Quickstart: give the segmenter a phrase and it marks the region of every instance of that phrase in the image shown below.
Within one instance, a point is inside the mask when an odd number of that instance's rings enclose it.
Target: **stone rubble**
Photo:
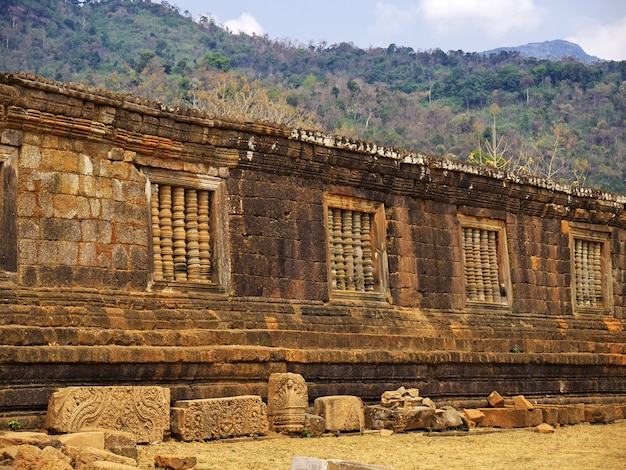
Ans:
[[[466,429],[475,427],[514,428],[533,428],[536,433],[553,433],[559,426],[587,422],[611,422],[625,418],[626,404],[564,404],[560,405],[533,403],[521,395],[505,398],[496,391],[485,398],[490,407],[457,409],[452,406],[437,407],[429,398],[419,396],[419,389],[402,387],[382,393],[380,404],[364,406],[361,398],[347,394],[315,398],[313,409],[301,415],[302,396],[309,396],[304,379],[287,374],[274,374],[272,393],[274,416],[279,416],[283,434],[293,434],[293,425],[300,429],[301,436],[318,437],[325,433],[362,432],[367,429],[379,431],[382,437],[410,430],[440,431]],[[46,421],[50,432],[14,431],[0,432],[0,468],[27,470],[122,470],[137,469],[137,443],[147,443],[140,429],[117,430],[119,423],[101,418],[98,414],[107,412],[112,397],[127,396],[144,397],[146,390],[135,390],[121,395],[114,387],[103,387],[97,390],[78,390],[80,386],[51,395]],[[167,430],[175,437],[183,441],[217,439],[226,436],[230,437],[267,434],[270,427],[265,404],[260,396],[251,395],[221,398],[175,401]],[[294,457],[292,465],[293,470],[380,470],[384,468],[359,463]],[[186,470],[196,468],[196,457],[180,455],[157,455],[154,462],[157,467],[172,470]],[[69,427],[75,421],[91,424],[95,422],[111,426],[108,430],[78,425],[79,431],[59,433],[60,423]],[[67,403],[67,397],[81,397],[91,412],[89,420],[86,411]],[[112,394],[96,407],[93,397],[102,397],[106,390]],[[166,394],[159,392],[151,396],[159,397],[169,396],[169,389]],[[78,416],[74,421],[66,416]],[[143,397],[138,403],[147,403]],[[158,428],[159,436],[164,429]]]

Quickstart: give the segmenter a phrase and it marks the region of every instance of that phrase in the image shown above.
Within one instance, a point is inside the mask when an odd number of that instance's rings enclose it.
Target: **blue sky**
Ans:
[[[514,46],[547,40],[564,39],[579,44],[588,54],[611,60],[626,60],[626,1],[622,0],[357,0],[317,0],[313,1],[281,0],[167,0],[170,4],[180,7],[181,14],[187,11],[194,17],[201,13],[208,14],[234,32],[263,35],[275,40],[291,41],[297,44],[310,44],[350,42],[360,48],[386,47],[390,44],[411,47],[416,50],[442,49],[478,52],[504,46]]]

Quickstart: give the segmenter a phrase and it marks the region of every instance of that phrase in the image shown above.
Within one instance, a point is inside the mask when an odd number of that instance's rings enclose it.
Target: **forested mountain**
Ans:
[[[504,51],[486,56],[480,53],[434,50],[423,51],[392,44],[385,48],[360,49],[349,43],[333,44],[299,44],[256,36],[232,35],[205,17],[196,21],[167,2],[153,3],[137,0],[4,0],[0,13],[0,71],[29,71],[47,77],[136,94],[170,105],[197,106],[210,112],[314,128],[398,147],[499,166],[530,174],[626,193],[626,61],[585,64],[570,57],[557,61],[522,56],[519,52]]]

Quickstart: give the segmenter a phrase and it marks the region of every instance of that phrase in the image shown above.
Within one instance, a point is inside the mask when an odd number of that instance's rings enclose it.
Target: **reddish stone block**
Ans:
[[[514,428],[533,427],[543,422],[543,415],[542,411],[538,409],[530,410],[517,410],[513,408],[507,407],[505,408],[480,408],[485,416],[481,424],[482,427]]]

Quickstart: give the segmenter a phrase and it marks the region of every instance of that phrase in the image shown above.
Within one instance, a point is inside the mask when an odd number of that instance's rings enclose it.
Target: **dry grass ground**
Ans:
[[[611,424],[595,425],[584,424],[559,428],[552,434],[539,434],[530,429],[503,430],[481,429],[463,433],[439,433],[410,432],[383,437],[373,431],[360,435],[346,435],[311,438],[266,437],[258,440],[236,439],[195,443],[183,443],[172,441],[157,445],[140,447],[140,464],[142,469],[154,469],[154,455],[173,453],[197,457],[197,469],[242,470],[289,470],[293,456],[302,456],[353,461],[378,465],[399,470],[448,469],[565,469],[626,469],[626,420]]]

